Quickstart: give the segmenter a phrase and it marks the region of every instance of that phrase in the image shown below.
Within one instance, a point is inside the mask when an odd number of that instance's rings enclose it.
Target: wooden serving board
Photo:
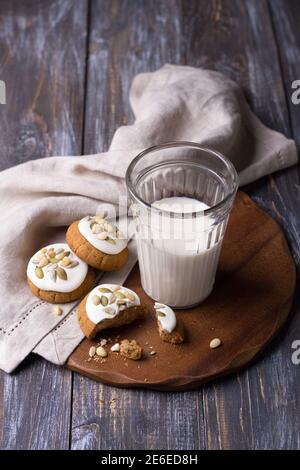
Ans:
[[[257,206],[245,193],[239,192],[235,202],[226,233],[214,289],[209,298],[196,308],[176,311],[184,323],[186,337],[185,342],[177,346],[162,342],[158,334],[153,307],[153,301],[144,292],[141,287],[138,266],[134,268],[125,285],[137,292],[149,309],[148,319],[116,330],[111,329],[99,335],[115,343],[117,335],[121,338],[136,339],[144,349],[144,358],[139,361],[127,360],[115,353],[110,353],[106,361],[87,360],[90,346],[98,342],[84,339],[68,360],[67,367],[96,380],[120,387],[139,387],[163,390],[183,390],[195,388],[210,380],[238,370],[251,362],[269,342],[284,324],[290,312],[295,288],[296,276],[295,265],[284,236],[278,224],[266,213]],[[209,347],[210,340],[216,337],[222,339],[222,346],[213,350]],[[156,351],[156,355],[149,355],[152,350]]]

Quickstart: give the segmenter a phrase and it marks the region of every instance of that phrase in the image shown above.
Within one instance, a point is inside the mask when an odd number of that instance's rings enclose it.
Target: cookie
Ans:
[[[128,259],[127,239],[125,239],[120,231],[101,216],[88,216],[71,224],[67,231],[66,238],[69,245],[76,255],[89,265],[97,269],[104,271],[114,271],[119,269],[125,265]]]
[[[178,344],[184,342],[184,331],[182,323],[177,319],[174,311],[167,305],[156,302],[154,306],[156,312],[156,316],[159,334],[162,340],[174,344]]]
[[[76,256],[65,243],[56,243],[43,248],[39,251],[30,259],[27,269],[27,278],[30,289],[37,297],[48,302],[55,303],[65,303],[77,300],[88,292],[92,287],[95,281],[95,273],[93,269],[88,267],[88,265]]]
[[[132,360],[140,360],[143,354],[143,350],[142,348],[136,340],[130,340],[126,339],[121,341],[120,348],[120,354],[125,357]]]
[[[119,327],[123,325],[128,324],[135,320],[145,318],[147,312],[146,307],[141,305],[139,297],[136,293],[129,289],[115,285],[109,284],[103,284],[93,289],[83,300],[80,304],[78,310],[78,318],[80,327],[87,338],[91,338],[95,337],[97,333],[105,329]]]

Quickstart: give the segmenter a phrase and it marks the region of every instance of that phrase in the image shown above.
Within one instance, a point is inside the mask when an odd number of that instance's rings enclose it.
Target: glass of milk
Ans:
[[[191,307],[200,303],[211,293],[213,286],[226,225],[238,186],[238,177],[235,169],[228,159],[216,151],[205,148],[193,142],[171,142],[146,149],[133,160],[126,173],[126,182],[131,202],[131,208],[134,220],[142,287],[147,294],[154,300],[176,308]]]

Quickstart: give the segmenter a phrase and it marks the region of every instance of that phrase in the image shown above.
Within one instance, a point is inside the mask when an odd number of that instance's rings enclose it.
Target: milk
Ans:
[[[222,242],[220,234],[223,231],[216,227],[212,218],[207,215],[204,218],[203,211],[209,208],[205,203],[188,197],[171,197],[156,201],[151,205],[168,213],[161,215],[156,211],[151,211],[151,217],[141,214],[137,221],[137,238],[138,254],[142,285],[144,290],[152,299],[176,308],[191,306],[199,303],[209,295],[213,287]],[[168,212],[184,213],[186,217],[171,218]],[[193,218],[189,215],[193,212],[197,212],[197,216]]]

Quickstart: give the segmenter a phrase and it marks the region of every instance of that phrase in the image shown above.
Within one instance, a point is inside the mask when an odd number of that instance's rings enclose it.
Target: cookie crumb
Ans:
[[[156,351],[152,350],[150,353],[150,355],[154,356],[155,354],[156,356]]]
[[[213,338],[215,339],[211,340],[210,344],[210,348],[213,349],[218,348],[220,345],[221,347],[222,341],[218,338]]]
[[[126,339],[121,341],[120,348],[120,353],[125,357],[132,360],[137,360],[141,359],[143,351],[141,347],[137,341],[135,340],[130,340]]]
[[[96,350],[96,354],[102,358],[108,357],[107,356],[108,354],[106,350],[101,346],[99,346]]]
[[[62,315],[63,311],[63,310],[60,306],[56,305],[55,305],[53,309],[54,313],[59,316]]]
[[[118,343],[116,343],[110,348],[112,352],[119,352],[120,350],[120,344]]]

